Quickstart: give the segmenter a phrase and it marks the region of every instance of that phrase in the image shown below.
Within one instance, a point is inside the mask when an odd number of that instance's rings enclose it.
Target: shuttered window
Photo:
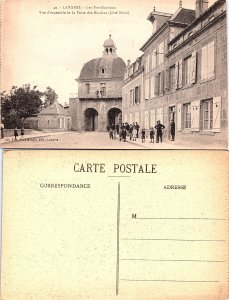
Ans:
[[[202,112],[203,126],[203,130],[209,130],[213,129],[213,99],[209,100],[207,100],[202,102]]]
[[[200,129],[200,101],[196,100],[198,101],[193,101],[191,104],[191,130],[194,131],[199,131]]]
[[[184,125],[185,130],[186,129],[190,129],[191,127],[191,104],[189,103],[185,104],[183,106]]]
[[[184,84],[186,85],[191,84],[191,73],[192,75],[191,70],[192,72],[191,67],[191,56],[187,57],[184,61]]]
[[[155,76],[152,76],[151,78],[151,82],[150,91],[151,89],[150,96],[151,98],[155,97]]]
[[[146,79],[145,80],[145,99],[149,99],[149,78],[148,78]]]
[[[213,100],[213,131],[216,132],[220,132],[221,124],[221,98],[220,96],[218,97],[214,97]]]
[[[175,65],[174,65],[170,67],[169,74],[169,84],[170,82],[169,86],[170,90],[174,90],[175,88]]]
[[[177,131],[181,131],[182,127],[182,106],[180,103],[177,107]]]
[[[162,108],[159,108],[158,107],[156,116],[157,120],[155,121],[160,121],[163,125],[163,106]]]
[[[145,129],[149,129],[149,112],[147,111],[145,111],[145,127],[144,125]]]
[[[134,100],[135,104],[140,103],[140,86],[136,86],[135,89],[135,102]]]
[[[214,78],[215,74],[215,43],[213,40],[212,42],[203,47],[202,46],[201,64],[201,80],[206,80]]]
[[[154,118],[156,118],[155,114],[155,110],[150,110],[150,127],[154,127],[156,124],[156,119]]]
[[[164,41],[159,45],[158,50],[158,63],[159,65],[163,63],[164,61]]]
[[[154,49],[152,54],[151,55],[151,67],[153,70],[156,66],[157,55],[156,54],[156,49]]]
[[[139,122],[139,112],[135,112],[134,122],[140,123]]]
[[[133,105],[134,103],[134,91],[132,88],[130,91],[130,105]]]

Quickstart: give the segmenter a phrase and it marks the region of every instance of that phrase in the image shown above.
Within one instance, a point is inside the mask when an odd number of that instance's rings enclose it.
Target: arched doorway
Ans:
[[[93,108],[89,108],[85,110],[85,130],[88,131],[94,131],[98,130],[98,113],[96,109]]]
[[[116,125],[122,123],[122,113],[120,109],[118,108],[112,108],[108,111],[107,116],[108,120],[107,124],[109,128],[112,124]]]

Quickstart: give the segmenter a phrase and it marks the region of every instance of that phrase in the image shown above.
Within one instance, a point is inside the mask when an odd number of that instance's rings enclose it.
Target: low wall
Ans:
[[[3,129],[4,137],[7,137],[14,136],[14,129]],[[34,131],[33,129],[24,129],[24,135],[31,135]],[[16,130],[18,131],[18,136],[22,135],[21,134],[21,129]]]

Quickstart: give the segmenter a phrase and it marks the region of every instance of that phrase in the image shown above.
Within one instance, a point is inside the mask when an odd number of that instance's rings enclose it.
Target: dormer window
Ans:
[[[106,69],[103,67],[101,69],[101,73],[104,74],[105,74]]]

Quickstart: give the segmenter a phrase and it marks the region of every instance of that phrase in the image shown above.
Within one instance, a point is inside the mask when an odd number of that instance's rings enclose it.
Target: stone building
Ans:
[[[144,52],[142,58],[144,66],[143,79],[144,91],[143,104],[134,107],[135,111],[139,110],[140,118],[140,125],[148,129],[159,120],[165,125],[164,138],[170,139],[170,122],[174,119],[176,126],[176,139],[184,142],[214,145],[221,145],[226,146],[227,136],[227,54],[226,31],[226,0],[217,0],[209,9],[207,1],[196,0],[196,11],[182,8],[182,3],[175,13],[171,15],[154,11],[149,15],[148,20],[152,22],[154,32],[140,49]],[[123,93],[127,93],[126,86],[134,81],[133,74],[129,73],[128,77],[124,80]],[[128,115],[133,114],[133,108],[131,104],[127,105],[123,102],[123,110]]]
[[[126,71],[124,79],[122,92],[123,98],[123,121],[132,124],[136,121],[140,125],[140,112],[145,110],[143,98],[144,94],[143,93],[143,69],[144,71],[142,57],[140,57],[133,63],[131,65],[129,60]]]
[[[56,100],[54,103],[41,111],[38,115],[38,129],[41,130],[58,130],[62,131],[71,129],[71,117],[68,111],[63,108]]]
[[[115,124],[122,120],[122,83],[126,66],[123,60],[117,56],[115,43],[112,41],[111,36],[103,43],[103,57],[93,59],[84,64],[83,68],[81,70],[79,78],[77,78],[78,86],[78,98],[69,98],[69,110],[72,117],[72,129],[81,131],[106,131],[108,126],[114,123]]]

